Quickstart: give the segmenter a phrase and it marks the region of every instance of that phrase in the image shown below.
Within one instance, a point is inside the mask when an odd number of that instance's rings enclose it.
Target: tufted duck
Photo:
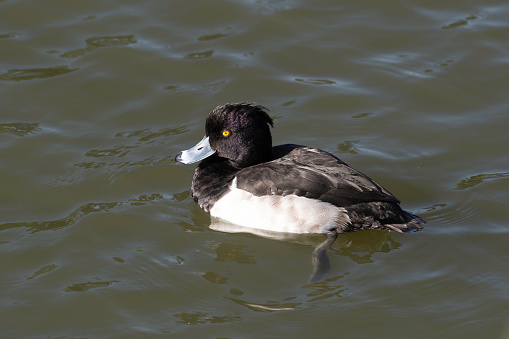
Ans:
[[[195,171],[191,189],[192,195],[196,203],[212,216],[248,228],[279,232],[298,233],[339,233],[363,229],[386,229],[399,232],[418,230],[422,219],[401,209],[399,200],[369,177],[357,171],[330,153],[314,148],[290,144],[272,146],[272,140],[269,126],[273,126],[273,122],[264,107],[250,103],[236,103],[219,106],[212,111],[206,119],[205,136],[196,146],[177,155],[176,160],[185,164],[201,161]]]

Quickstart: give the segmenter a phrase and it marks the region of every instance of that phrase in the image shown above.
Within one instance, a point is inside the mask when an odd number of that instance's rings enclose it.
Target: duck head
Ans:
[[[185,164],[193,163],[204,159],[214,154],[221,158],[227,159],[231,165],[237,168],[243,168],[272,160],[272,140],[269,126],[273,126],[273,121],[267,113],[267,109],[262,106],[249,103],[236,103],[218,106],[210,113],[206,120],[205,127],[205,137],[196,145],[190,149],[181,152],[177,155],[176,160]]]

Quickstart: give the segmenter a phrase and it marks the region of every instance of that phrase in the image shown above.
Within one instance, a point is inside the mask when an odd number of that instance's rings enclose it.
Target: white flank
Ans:
[[[281,196],[275,195],[258,197],[246,191],[237,188],[237,178],[234,178],[229,192],[214,204],[210,212],[211,216],[219,218],[238,225],[251,228],[278,232],[297,233],[325,233],[349,220],[345,208],[339,208],[331,204],[317,200],[293,195]]]

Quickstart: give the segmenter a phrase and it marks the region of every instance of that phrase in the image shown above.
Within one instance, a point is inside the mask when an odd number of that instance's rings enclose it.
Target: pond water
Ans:
[[[509,132],[508,59],[509,5],[506,1],[333,1],[265,0],[247,1],[124,1],[0,0],[0,302],[0,338],[314,338],[321,337],[368,338],[509,338],[509,222]],[[401,200],[403,207],[428,221],[420,232],[405,234],[371,230],[340,235],[329,258],[331,269],[321,280],[310,284],[312,247],[325,239],[321,234],[277,240],[246,233],[228,233],[210,229],[211,218],[194,204],[189,191],[195,165],[176,164],[174,156],[203,138],[205,117],[216,105],[241,101],[257,102],[267,107],[275,121],[274,144],[295,143],[325,149],[376,180]]]

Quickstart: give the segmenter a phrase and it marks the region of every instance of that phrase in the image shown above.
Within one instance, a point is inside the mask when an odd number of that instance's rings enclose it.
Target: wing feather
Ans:
[[[283,145],[274,148],[274,154],[278,157],[273,161],[242,169],[236,175],[239,188],[248,191],[257,196],[272,195],[294,195],[312,198],[331,203],[337,206],[344,207],[364,202],[383,201],[400,203],[397,199],[389,192],[370,178],[352,168],[338,158],[327,152],[312,148],[294,145]]]

